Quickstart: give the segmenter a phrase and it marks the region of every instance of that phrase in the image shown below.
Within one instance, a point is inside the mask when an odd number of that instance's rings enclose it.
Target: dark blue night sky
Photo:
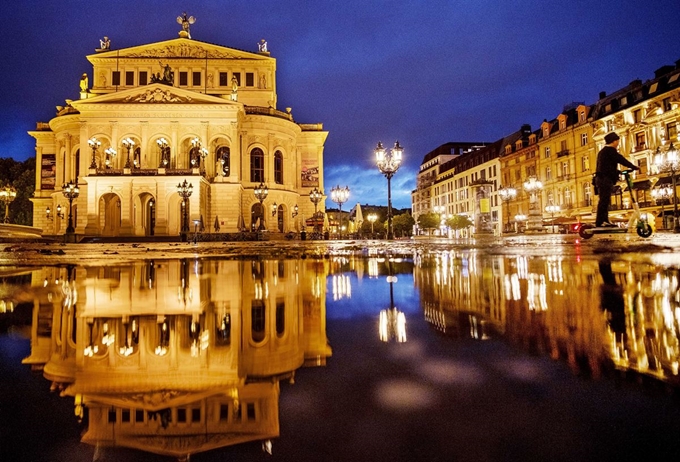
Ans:
[[[405,164],[392,181],[394,206],[408,207],[419,164],[426,153],[447,141],[494,141],[528,123],[535,129],[543,119],[554,119],[572,101],[595,102],[600,91],[613,92],[635,79],[648,80],[656,69],[680,59],[680,2],[676,0],[617,1],[473,0],[434,0],[415,2],[350,0],[342,1],[187,1],[141,2],[126,1],[22,0],[4,6],[0,42],[4,66],[1,75],[0,156],[22,160],[34,155],[34,140],[25,133],[35,128],[35,121],[48,121],[65,99],[77,99],[79,77],[92,69],[85,56],[93,53],[103,35],[108,36],[114,49],[176,38],[180,27],[174,19],[184,11],[198,19],[191,29],[193,39],[256,52],[258,40],[265,38],[277,63],[278,108],[292,107],[297,123],[322,123],[330,133],[325,150],[325,191],[337,183],[351,188],[349,203],[386,204],[386,182],[374,166],[373,149],[379,140],[390,147],[397,138],[405,148]]]

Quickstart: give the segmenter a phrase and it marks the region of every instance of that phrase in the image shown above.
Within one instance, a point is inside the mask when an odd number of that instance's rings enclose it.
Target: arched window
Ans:
[[[264,182],[264,154],[262,150],[258,148],[256,148],[251,151],[250,160],[250,181],[255,183]]]
[[[283,156],[280,151],[276,151],[274,157],[274,176],[276,184],[283,184]]]
[[[222,172],[216,172],[224,176],[229,176],[230,168],[230,147],[222,146],[217,149],[216,156],[218,160],[222,166]]]
[[[80,150],[78,149],[75,154],[75,176],[77,179],[80,175],[79,176],[80,170]]]

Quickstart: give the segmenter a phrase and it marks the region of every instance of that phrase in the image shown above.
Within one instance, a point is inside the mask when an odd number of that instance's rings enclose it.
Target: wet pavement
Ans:
[[[237,260],[249,263],[256,258],[322,262],[325,285],[325,334],[333,351],[324,366],[297,369],[294,381],[281,380],[279,404],[280,433],[272,442],[272,454],[265,453],[259,440],[191,455],[191,460],[467,461],[562,460],[673,460],[680,456],[680,408],[678,370],[680,236],[659,233],[648,240],[631,237],[582,241],[576,236],[525,236],[449,242],[427,241],[366,242],[362,241],[198,244],[8,245],[0,255],[3,275],[55,265],[115,266],[146,259],[171,262],[177,259]],[[84,428],[75,416],[73,399],[50,391],[50,381],[20,362],[31,353],[29,328],[31,315],[20,310],[0,315],[0,460],[83,461],[87,460],[164,461],[177,459],[119,447],[98,448],[79,442]],[[396,334],[381,339],[378,313],[393,305],[405,316],[405,342],[398,342]],[[17,291],[5,276],[0,293],[26,297],[31,291]],[[386,275],[397,274],[391,301]],[[397,255],[405,261],[388,268],[388,255]]]

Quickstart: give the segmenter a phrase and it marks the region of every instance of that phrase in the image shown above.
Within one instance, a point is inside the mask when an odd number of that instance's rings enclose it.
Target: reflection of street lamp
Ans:
[[[92,159],[90,167],[91,169],[95,169],[97,168],[96,161],[96,153],[98,149],[101,145],[101,142],[95,137],[93,137],[88,140],[88,143],[92,150]]]
[[[331,188],[331,200],[339,205],[339,237],[342,238],[342,204],[348,200],[350,191],[348,186],[342,187],[338,186]]]
[[[156,142],[159,148],[160,153],[160,157],[159,168],[165,168],[169,163],[169,159],[167,155],[168,154],[169,146],[168,141],[162,137],[157,140]]]
[[[659,170],[670,173],[672,184],[672,191],[674,210],[674,226],[673,231],[676,233],[680,233],[680,221],[678,220],[677,197],[677,180],[676,176],[680,167],[680,160],[677,149],[674,146],[672,141],[669,147],[665,154],[662,153],[658,147],[655,156],[655,163]]]
[[[186,241],[187,235],[189,231],[188,218],[188,198],[192,195],[193,189],[193,184],[189,183],[185,179],[182,183],[177,185],[177,191],[179,195],[183,200],[182,204],[183,210],[182,209],[183,218],[182,216],[181,239],[183,242]]]
[[[258,227],[257,231],[261,231],[265,229],[264,221],[265,217],[263,205],[264,201],[268,195],[268,187],[261,182],[254,190],[254,194],[260,203],[260,223]]]
[[[388,257],[387,264],[389,273],[386,279],[390,287],[390,308],[386,310],[381,310],[379,321],[379,336],[381,341],[388,342],[393,337],[400,343],[406,342],[406,323],[405,314],[397,310],[394,304],[393,284],[397,282],[397,277],[392,275],[392,259]]]
[[[123,146],[125,147],[127,151],[127,155],[126,162],[124,166],[124,168],[129,168],[131,167],[130,162],[130,152],[133,147],[134,147],[135,143],[130,137],[123,139],[122,142]]]
[[[377,214],[373,213],[369,213],[367,217],[368,220],[371,224],[371,235],[373,238],[374,232],[374,222],[378,219]]]
[[[381,173],[387,178],[388,186],[388,205],[387,218],[388,222],[387,233],[387,239],[393,239],[392,218],[391,195],[391,178],[396,173],[400,166],[402,161],[403,149],[397,140],[391,151],[386,151],[380,141],[375,150],[376,163]]]
[[[549,205],[545,207],[546,212],[547,212],[551,214],[551,224],[552,233],[555,233],[555,229],[554,214],[560,211],[560,206],[558,205]]]
[[[76,178],[75,182],[72,180],[68,183],[63,184],[62,188],[62,192],[64,196],[69,202],[68,225],[66,231],[67,234],[72,234],[76,231],[73,225],[72,212],[72,206],[73,200],[79,196],[79,189]]]
[[[149,202],[150,224],[150,226],[149,235],[153,236],[154,234],[155,222],[155,203],[153,199],[152,198]]]
[[[665,212],[665,201],[671,197],[672,191],[671,187],[667,186],[662,186],[657,188],[656,188],[651,191],[652,196],[657,203],[660,202],[661,204],[662,225],[662,229],[665,229],[666,225]]]
[[[538,203],[538,193],[542,190],[543,186],[542,182],[532,175],[523,185],[525,190],[529,193],[530,197],[528,230],[534,231],[538,231],[542,230],[542,215]]]
[[[11,185],[6,185],[0,189],[0,202],[2,202],[5,210],[5,214],[3,222],[8,223],[10,222],[9,217],[9,204],[16,198],[17,192],[15,188]]]
[[[506,209],[507,211],[506,216],[507,218],[506,229],[510,229],[510,208],[508,204],[510,201],[514,200],[517,195],[517,190],[512,187],[501,186],[498,190],[498,193],[502,201],[502,202],[506,203]]]

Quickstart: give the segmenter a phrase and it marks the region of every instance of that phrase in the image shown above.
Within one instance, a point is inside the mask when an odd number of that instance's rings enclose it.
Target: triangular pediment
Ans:
[[[120,49],[115,49],[86,56],[92,64],[99,60],[115,58],[116,59],[138,58],[149,59],[180,59],[187,58],[210,59],[237,59],[260,60],[274,60],[266,54],[262,54],[255,52],[250,52],[185,38],[179,38],[170,40]]]
[[[240,104],[226,99],[159,83],[154,83],[147,85],[128,89],[116,92],[95,96],[80,100],[72,101],[71,105],[77,109],[89,107],[98,104],[165,104],[169,103],[182,104],[210,104],[231,105],[240,107]]]

